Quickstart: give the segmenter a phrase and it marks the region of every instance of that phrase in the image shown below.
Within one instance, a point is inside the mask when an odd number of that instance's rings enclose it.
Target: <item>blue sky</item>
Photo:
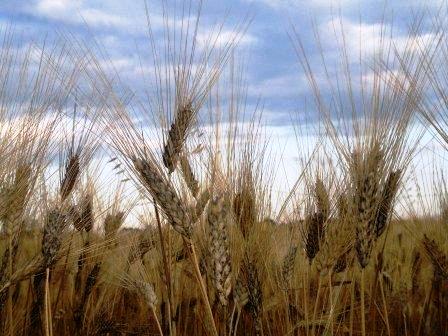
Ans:
[[[330,56],[335,47],[334,38],[331,32],[331,23],[341,15],[349,46],[355,56],[359,45],[359,37],[361,33],[364,48],[368,50],[378,37],[378,27],[385,12],[387,24],[391,23],[393,18],[394,34],[398,40],[405,33],[411,11],[424,9],[430,12],[438,12],[441,1],[393,0],[385,6],[383,1],[363,0],[341,0],[337,1],[325,0],[249,0],[209,1],[205,0],[202,15],[203,26],[205,30],[215,22],[219,22],[224,13],[230,13],[226,22],[226,29],[230,32],[233,24],[248,14],[253,15],[253,20],[239,47],[239,54],[243,56],[245,67],[249,104],[262,103],[266,122],[270,124],[279,126],[291,123],[291,116],[304,108],[304,97],[309,97],[310,93],[288,35],[291,31],[291,25],[295,26],[301,37],[311,60],[318,58],[313,46],[313,23],[321,35],[324,51]],[[148,50],[149,42],[143,0],[130,1],[106,0],[2,0],[0,6],[0,23],[5,24],[12,23],[14,27],[22,33],[22,42],[40,41],[56,32],[70,32],[88,40],[95,39],[108,54],[107,58],[115,67],[126,83],[133,83],[132,89],[138,91],[144,84],[141,79],[140,60],[144,61],[151,56]],[[156,35],[163,31],[156,26],[161,23],[160,0],[148,1],[150,14]]]
[[[378,43],[380,28],[384,13],[387,28],[393,27],[393,39],[398,45],[404,41],[412,13],[424,10],[428,12],[427,19],[439,12],[442,1],[392,0],[385,5],[384,1],[368,0],[295,0],[244,0],[210,1],[204,0],[202,15],[202,28],[206,31],[223,17],[223,13],[229,13],[224,32],[231,32],[232,26],[247,14],[254,17],[238,48],[238,56],[244,60],[244,76],[247,83],[248,111],[259,102],[263,107],[263,115],[273,147],[282,158],[277,169],[281,182],[277,187],[279,192],[285,192],[294,182],[297,177],[297,148],[304,144],[296,136],[292,119],[304,114],[305,109],[311,109],[304,103],[312,100],[312,95],[288,34],[294,25],[301,38],[311,63],[318,66],[319,55],[315,47],[313,26],[319,32],[325,57],[337,63],[335,36],[332,32],[333,22],[340,19],[343,25],[349,52],[349,60],[356,63],[360,48],[366,54],[373,53],[374,45]],[[26,45],[33,41],[42,42],[45,38],[51,39],[59,33],[69,33],[91,42],[95,40],[108,55],[103,61],[112,63],[124,82],[137,92],[143,91],[146,85],[142,78],[142,63],[150,62],[149,41],[143,0],[126,1],[118,0],[1,0],[0,5],[0,25],[4,26],[10,24],[21,33],[20,43]],[[157,39],[162,37],[160,0],[148,0],[150,16]]]

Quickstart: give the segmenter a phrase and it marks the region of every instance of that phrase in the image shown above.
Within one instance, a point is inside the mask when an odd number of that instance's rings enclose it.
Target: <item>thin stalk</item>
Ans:
[[[203,281],[199,267],[199,263],[198,260],[193,243],[183,238],[185,244],[191,261],[193,262],[193,266],[197,282],[200,287],[202,299],[204,303],[206,309],[206,313],[211,324],[212,330],[213,335],[218,336],[218,334],[214,320],[214,319],[210,304],[208,297],[206,288]]]
[[[361,270],[361,320],[362,332],[362,336],[366,336],[365,313],[365,297],[364,299],[365,291],[365,272],[363,267]]]
[[[383,303],[384,313],[384,317],[388,335],[390,336],[391,335],[389,322],[388,315],[386,300],[384,290],[382,279],[381,276],[379,280],[381,294]]]
[[[350,313],[350,336],[353,336],[353,329],[354,313],[355,295],[355,282],[352,276],[351,290],[351,294]]]
[[[46,268],[45,290],[45,298],[44,302],[45,304],[45,332],[46,336],[51,336],[50,327],[51,329],[50,322],[50,316],[49,309],[50,311],[49,292],[49,275],[50,271],[49,268]]]
[[[73,231],[70,236],[69,245],[64,264],[64,267],[59,284],[54,307],[53,315],[55,313],[57,308],[61,292],[62,292],[66,281],[64,281],[67,270],[68,261],[72,245],[74,233]]]
[[[155,309],[151,308],[151,310],[155,319],[156,324],[159,332],[160,334],[160,336],[164,336],[163,333],[159,320],[156,313]]]
[[[311,269],[311,265],[308,265],[307,272],[305,272],[304,277],[304,287],[303,285],[304,293],[304,309],[305,313],[306,329],[306,335],[308,336],[309,334],[309,325],[308,306],[308,302],[309,282],[309,276]]]
[[[233,336],[236,336],[238,324],[239,324],[239,321],[241,313],[241,309],[238,309],[237,316],[237,317],[234,328],[233,332]]]
[[[424,323],[423,319],[427,318],[428,314],[429,305],[431,301],[432,296],[434,287],[432,283],[428,295],[425,300],[423,311],[420,318],[417,332],[417,336],[419,336],[421,333],[422,327]]]
[[[330,309],[330,317],[329,315],[330,321],[330,325],[331,335],[334,335],[334,331],[333,314],[334,310],[333,301],[332,279],[332,274],[331,269],[328,275],[329,283],[329,291]]]
[[[318,280],[318,287],[316,295],[316,298],[313,311],[312,324],[312,333],[310,333],[314,336],[315,334],[316,318],[319,301],[321,289],[321,278],[319,275]]]
[[[8,304],[9,334],[11,336],[13,336],[14,332],[13,327],[13,311],[12,292],[11,287],[9,287],[8,290]],[[12,278],[13,269],[12,262],[12,234],[10,230],[9,235],[9,255],[8,266],[9,274]]]
[[[163,265],[165,276],[165,285],[167,289],[168,297],[168,310],[169,330],[170,336],[174,336],[172,326],[172,318],[173,314],[172,303],[171,278],[170,270],[165,248],[164,240],[161,223],[157,205],[155,199],[153,199],[154,208],[156,217],[157,224],[160,243],[163,261]]]

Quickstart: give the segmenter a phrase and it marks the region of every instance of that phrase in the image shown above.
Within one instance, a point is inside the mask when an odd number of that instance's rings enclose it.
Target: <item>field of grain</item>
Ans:
[[[163,47],[155,39],[148,21],[148,41],[152,51],[155,78],[150,96],[144,100],[132,95],[132,82],[124,90],[118,74],[112,78],[97,57],[100,50],[65,33],[57,40],[25,49],[15,48],[16,33],[13,27],[3,27],[0,55],[0,335],[173,335],[292,335],[448,335],[448,193],[443,166],[425,170],[423,180],[413,168],[422,158],[423,139],[433,138],[445,149],[448,144],[448,35],[444,15],[430,20],[429,28],[422,25],[424,13],[409,19],[408,38],[399,45],[386,38],[377,41],[376,52],[365,58],[360,53],[357,68],[348,65],[349,44],[342,37],[333,59],[310,60],[298,26],[292,25],[289,32],[298,67],[312,92],[314,120],[310,131],[309,124],[295,124],[298,135],[297,168],[291,188],[278,197],[276,184],[284,178],[263,123],[262,110],[245,110],[244,68],[238,65],[238,45],[252,19],[244,16],[223,43],[219,27],[206,38],[205,47],[196,45],[200,33],[200,1],[177,1],[188,9],[175,17],[166,6]],[[432,34],[417,34],[427,28]]]

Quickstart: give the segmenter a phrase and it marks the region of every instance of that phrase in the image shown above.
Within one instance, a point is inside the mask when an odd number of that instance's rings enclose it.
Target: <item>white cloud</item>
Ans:
[[[74,24],[81,24],[85,23],[89,26],[94,27],[106,27],[125,28],[131,25],[130,19],[123,15],[118,15],[103,9],[95,8],[88,5],[87,1],[83,0],[36,0],[36,2],[26,10],[31,14],[47,18],[53,20]]]
[[[277,76],[265,79],[257,83],[255,81],[251,81],[251,83],[248,88],[248,95],[251,96],[266,98],[270,98],[274,97],[276,98],[297,97],[298,94],[301,93],[301,88],[308,88],[308,84],[305,77],[301,75],[298,68],[293,70],[291,74]]]
[[[423,44],[428,43],[434,39],[434,35],[430,33],[425,33],[411,37],[405,32],[392,31],[393,29],[388,23],[376,23],[370,24],[355,22],[345,18],[334,18],[322,23],[319,27],[319,33],[325,54],[330,55],[340,51],[337,49],[345,45],[349,61],[358,62],[361,54],[364,57],[369,57],[383,51],[387,51],[387,48],[392,47],[391,51],[396,48],[397,51],[414,51]]]
[[[201,29],[201,31],[197,34],[196,38],[199,48],[202,49],[210,48],[212,45],[215,49],[224,48],[233,45],[237,43],[238,46],[251,46],[256,44],[258,40],[255,36],[246,32],[243,36],[239,31],[226,30],[222,30],[218,32],[212,29]]]

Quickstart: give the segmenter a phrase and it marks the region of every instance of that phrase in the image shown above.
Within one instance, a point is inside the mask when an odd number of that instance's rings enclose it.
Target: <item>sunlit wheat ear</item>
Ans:
[[[228,303],[228,297],[231,291],[231,276],[232,272],[228,231],[227,224],[227,214],[228,216],[230,206],[223,197],[216,197],[210,202],[208,209],[207,220],[210,231],[210,249],[212,260],[212,277],[219,301],[225,307]]]
[[[209,201],[210,197],[210,193],[207,188],[206,190],[205,190],[201,193],[197,199],[195,207],[192,210],[192,223],[196,222],[198,218],[200,218],[204,211]]]
[[[422,242],[426,252],[434,268],[434,271],[440,276],[448,280],[448,259],[444,252],[443,252],[435,241],[436,240],[430,240],[425,234]]]
[[[47,216],[44,228],[42,240],[42,253],[44,260],[44,267],[50,267],[56,262],[58,253],[61,247],[62,243],[62,233],[66,225],[67,220],[65,215],[58,210],[50,210]]]
[[[233,298],[238,309],[241,309],[245,307],[248,302],[249,298],[249,294],[247,288],[244,283],[240,276],[238,276],[236,280],[235,285],[233,289]]]
[[[250,186],[243,186],[241,191],[235,195],[233,202],[233,208],[237,223],[242,233],[244,238],[247,239],[256,221],[256,205],[254,196],[254,192]]]
[[[297,253],[298,247],[295,245],[291,245],[287,253],[283,260],[282,267],[281,276],[282,274],[282,279],[281,288],[285,290],[289,289],[289,284],[291,280],[293,274],[295,262],[295,260]]]
[[[181,152],[186,139],[187,133],[191,125],[194,120],[195,113],[190,103],[186,105],[181,107],[176,111],[174,120],[171,126],[164,146],[164,150],[162,154],[163,162],[165,166],[171,174],[175,169]]]
[[[104,232],[106,241],[113,241],[116,237],[116,235],[118,231],[122,225],[124,221],[124,212],[118,211],[120,212],[112,213],[108,213],[105,218],[104,221]]]
[[[382,234],[385,231],[388,219],[392,210],[392,204],[398,189],[398,185],[401,173],[400,171],[395,171],[390,173],[383,187],[376,217],[375,224],[375,235],[378,239]]]
[[[68,157],[65,165],[65,169],[64,174],[61,181],[60,190],[61,199],[64,200],[69,196],[75,185],[78,179],[80,171],[80,159],[79,154],[75,153]]]
[[[11,186],[8,186],[1,188],[0,200],[2,205],[2,210],[0,214],[7,223],[8,226],[14,223],[23,213],[27,200],[30,189],[30,179],[32,175],[32,167],[28,164],[20,164],[17,168],[15,172],[14,180]]]
[[[172,187],[152,165],[148,161],[136,158],[132,158],[134,167],[139,174],[144,186],[154,198],[162,210],[171,226],[179,233],[187,239],[191,239],[192,231],[192,226],[188,215],[183,204]]]
[[[368,265],[373,244],[374,232],[373,222],[375,218],[377,208],[376,203],[377,188],[376,175],[373,173],[368,173],[362,180],[359,191],[357,191],[357,219],[355,249],[356,249],[358,261],[361,267],[364,268]]]
[[[348,198],[346,194],[341,194],[343,195],[339,195],[337,202],[337,206],[338,216],[339,220],[342,221],[347,219],[349,214],[349,205]]]
[[[150,233],[149,234],[146,230],[139,234],[138,241],[134,244],[132,245],[128,255],[128,259],[127,261],[129,265],[133,264],[137,259],[143,260],[144,257],[146,253],[148,253],[151,249],[155,247],[155,242],[152,237]]]
[[[76,230],[80,231],[85,230],[86,232],[90,232],[92,230],[94,222],[93,205],[93,200],[91,195],[87,194],[81,199],[80,203],[77,208],[73,207],[70,208],[69,213],[72,218],[73,224]]]
[[[193,197],[196,197],[199,191],[199,184],[195,176],[189,161],[187,157],[183,154],[180,158],[180,162],[182,174],[184,180]]]
[[[155,290],[154,285],[151,283],[143,281],[135,281],[134,285],[137,290],[138,290],[139,294],[143,297],[145,302],[151,310],[156,310],[158,302],[158,299]]]

